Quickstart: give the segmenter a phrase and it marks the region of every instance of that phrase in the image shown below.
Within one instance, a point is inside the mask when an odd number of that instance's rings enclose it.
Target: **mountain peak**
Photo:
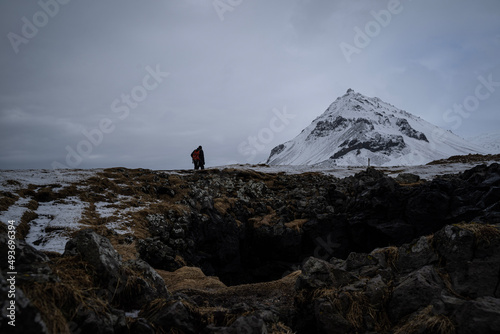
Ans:
[[[369,158],[373,166],[418,165],[455,155],[474,153],[484,153],[482,149],[469,143],[450,132],[445,131],[431,124],[376,97],[368,97],[349,88],[345,95],[336,99],[323,114],[318,117],[294,139],[278,146],[273,149],[267,161],[268,164],[283,165],[310,165],[314,164],[353,165],[366,165]],[[434,139],[436,133],[445,134],[438,139]]]

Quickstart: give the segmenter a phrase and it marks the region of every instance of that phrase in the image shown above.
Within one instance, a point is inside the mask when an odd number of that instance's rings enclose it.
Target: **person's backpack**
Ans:
[[[193,150],[192,156],[193,160],[198,161],[200,160],[200,152],[199,150],[195,150],[194,152]]]

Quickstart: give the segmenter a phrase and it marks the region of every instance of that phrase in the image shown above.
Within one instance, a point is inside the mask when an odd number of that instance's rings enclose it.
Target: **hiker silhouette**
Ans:
[[[205,163],[204,154],[201,144],[200,146],[191,153],[192,161],[194,165],[194,169],[197,170],[201,168],[203,171]]]

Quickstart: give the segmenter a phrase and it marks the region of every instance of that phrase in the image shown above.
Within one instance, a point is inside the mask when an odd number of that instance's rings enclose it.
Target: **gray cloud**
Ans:
[[[83,168],[117,166],[165,169],[190,168],[189,152],[200,144],[205,147],[208,165],[220,165],[232,162],[258,162],[264,160],[275,145],[292,138],[349,88],[371,96],[378,96],[386,101],[464,136],[497,130],[500,87],[492,87],[496,89],[459,123],[446,121],[444,115],[454,104],[461,103],[476,90],[480,76],[500,83],[500,4],[497,0],[467,1],[331,1],[293,0],[232,2],[231,10],[219,13],[210,0],[140,2],[129,0],[87,1],[42,0],[38,2],[1,2],[0,7],[0,58],[3,68],[0,84],[0,168],[50,168],[53,160],[65,165],[69,150],[91,150],[75,167]],[[353,54],[349,64],[340,47],[341,42],[356,46],[356,29],[376,28],[391,3],[396,4],[398,12],[371,34],[369,43]],[[147,68],[157,68],[169,73],[162,82],[142,95]],[[82,142],[91,140],[84,133],[98,133],[102,120],[109,120],[113,130],[94,137],[96,144],[88,148]],[[295,117],[282,127],[272,126],[274,110],[285,110]],[[13,34],[19,36],[24,42],[12,43]],[[36,34],[26,26],[26,21],[36,26]],[[125,106],[130,110],[125,118],[123,112]],[[48,12],[39,4],[47,4]]]

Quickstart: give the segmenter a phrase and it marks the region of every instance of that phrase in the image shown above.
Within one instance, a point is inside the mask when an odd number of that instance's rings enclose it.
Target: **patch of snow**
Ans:
[[[292,175],[313,172],[321,173],[333,176],[337,178],[343,178],[352,176],[362,171],[366,170],[367,166],[339,166],[317,165],[260,165],[236,164],[227,166],[213,167],[214,169],[233,168],[233,169],[252,170],[264,173],[283,173]],[[452,174],[463,172],[483,163],[488,165],[492,163],[498,163],[498,161],[487,161],[480,163],[476,162],[464,163],[452,163],[432,165],[406,166],[373,167],[382,171],[391,177],[396,177],[402,173],[409,173],[417,175],[426,180],[431,180],[437,176]]]
[[[498,133],[488,133],[469,138],[468,137],[468,141],[481,147],[487,150],[489,153],[494,154],[499,154],[500,152],[500,132],[496,132]]]
[[[12,191],[25,188],[30,184],[41,186],[55,184],[63,186],[82,181],[96,175],[97,173],[102,171],[102,169],[84,169],[80,170],[76,169],[58,169],[57,171],[49,169],[30,169],[28,170],[0,170],[0,189],[7,191]],[[20,185],[11,185],[7,184],[7,180],[14,180],[20,183]]]
[[[97,202],[95,203],[95,207],[96,215],[97,213],[100,217],[105,218],[112,217],[118,209],[111,207],[108,206],[113,205],[112,203],[104,202]]]
[[[21,218],[23,215],[28,209],[25,205],[27,205],[30,201],[30,197],[25,197],[27,198],[20,198],[12,205],[8,208],[8,210],[0,213],[0,222],[7,224],[9,220],[13,220],[15,221],[14,225],[16,226],[21,222]]]
[[[132,310],[134,311],[126,312],[125,311],[125,316],[131,318],[138,318],[140,311],[141,310]]]
[[[133,232],[131,228],[124,225],[128,222],[124,221],[117,221],[115,222],[111,222],[106,224],[106,227],[111,230],[115,231],[116,233],[121,235],[128,234],[133,234]]]
[[[71,232],[81,229],[84,226],[78,222],[82,219],[83,212],[88,205],[84,203],[77,197],[68,197],[63,201],[59,200],[44,203],[40,203],[39,208],[35,211],[39,217],[30,222],[30,230],[25,241],[40,251],[50,251],[60,253],[64,253],[65,243],[69,240]]]

